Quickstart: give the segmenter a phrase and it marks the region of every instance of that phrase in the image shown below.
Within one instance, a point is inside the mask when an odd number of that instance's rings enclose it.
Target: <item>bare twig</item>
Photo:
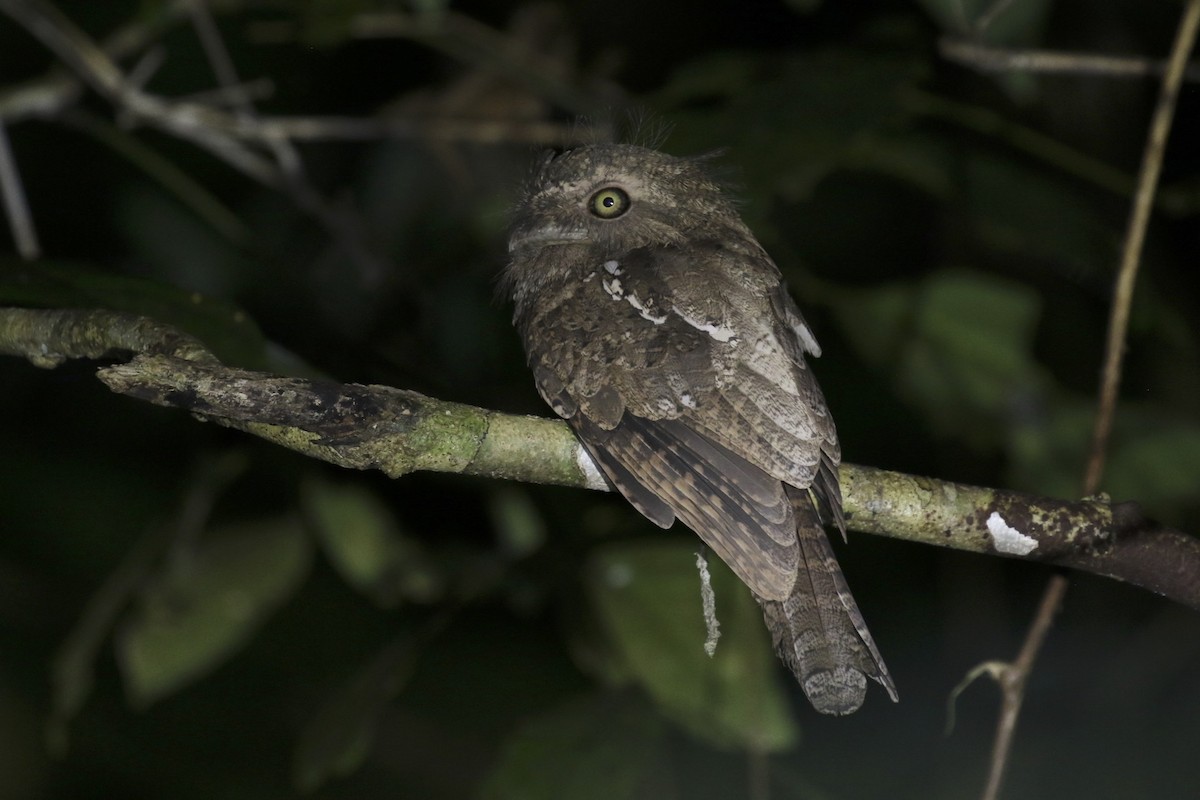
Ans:
[[[0,355],[12,355],[27,358],[31,363],[44,368],[56,367],[71,359],[98,359],[126,354],[160,354],[184,361],[215,364],[219,363],[215,356],[198,340],[169,326],[144,317],[106,310],[53,310],[2,308],[0,312]]]
[[[1133,294],[1152,206],[1162,168],[1166,147],[1182,82],[1183,71],[1194,45],[1200,21],[1200,0],[1189,0],[1180,23],[1149,131],[1121,257],[1121,262],[1114,293],[1107,340],[1099,405],[1094,425],[1090,456],[1084,484],[1086,493],[1093,493],[1098,488],[1103,472],[1121,379],[1125,343]]]
[[[993,46],[974,41],[944,36],[939,42],[939,52],[945,59],[985,72],[1035,72],[1041,74],[1061,74],[1118,78],[1162,76],[1167,68],[1166,62],[1148,58],[1104,55],[1033,49],[1013,49]],[[1200,65],[1186,65],[1182,76],[1188,81],[1200,81]]]
[[[1012,5],[1012,0],[996,0],[990,8],[984,11],[978,18],[975,23],[975,29],[980,32],[986,31],[996,19]]]
[[[20,173],[10,146],[5,126],[0,122],[0,194],[18,252],[25,260],[34,260],[40,256],[40,248],[36,232],[21,180]]]
[[[995,674],[1003,694],[1003,701],[990,761],[991,767],[982,797],[988,800],[998,797],[1004,776],[1019,715],[1024,700],[1026,683],[1032,671],[1034,663],[1068,587],[1068,580],[1060,574],[1051,578],[1043,592],[1041,602],[1016,660],[1010,664],[1000,665]]]
[[[220,87],[226,91],[234,107],[248,116],[254,116],[255,110],[251,98],[241,90],[241,85],[235,65],[226,47],[206,2],[202,0],[192,0],[188,8],[191,22]]]
[[[0,119],[12,122],[29,117],[52,117],[77,103],[83,88],[78,78],[59,69],[44,77],[12,88],[0,89]],[[192,0],[176,0],[154,6],[154,13],[140,13],[135,21],[125,24],[106,37],[101,47],[104,53],[116,61],[132,56],[146,49],[170,27],[179,20]],[[8,10],[7,5],[0,5],[0,10]]]
[[[285,136],[273,136],[261,140],[266,149],[272,155],[279,171],[279,188],[289,194],[295,205],[318,220],[358,266],[360,283],[365,287],[378,287],[392,269],[367,244],[357,215],[352,208],[340,208],[327,201],[307,178],[302,160],[294,144]],[[193,25],[218,83],[232,101],[235,114],[241,122],[252,124],[258,121],[259,115],[250,96],[239,90],[241,85],[235,65],[205,0],[193,0],[189,10]]]
[[[38,39],[86,83],[135,119],[149,123],[175,136],[193,142],[260,183],[277,187],[278,176],[272,164],[238,140],[220,121],[229,114],[195,103],[173,103],[145,93],[127,79],[115,61],[82,31],[53,7],[39,0],[0,0],[0,7]]]
[[[592,137],[585,126],[522,118],[475,118],[462,116],[386,114],[375,118],[325,116],[260,116],[239,119],[235,114],[219,113],[219,106],[229,106],[232,98],[252,99],[265,88],[262,80],[245,84],[225,85],[214,93],[200,93],[174,101],[153,97],[147,102],[137,102],[135,110],[152,115],[145,122],[154,122],[154,114],[177,118],[177,124],[206,125],[222,133],[259,145],[280,139],[299,141],[359,141],[420,138],[485,144],[508,143],[557,146]],[[78,102],[82,89],[80,79],[89,77],[88,64],[66,59],[56,46],[62,46],[69,56],[77,40],[49,34],[37,37],[49,46],[52,39],[58,44],[49,48],[76,71],[74,75],[57,71],[42,78],[0,91],[0,120],[14,122],[32,117],[53,118]],[[95,49],[103,57],[98,68],[109,78],[121,75],[115,63],[148,47],[167,27],[192,13],[193,0],[177,0],[159,9],[159,13],[118,29]],[[30,29],[49,11],[41,0],[0,0],[0,9]],[[109,98],[118,93],[119,83],[107,82],[98,87],[90,79],[88,83]],[[55,19],[64,20],[51,14],[48,24],[53,29]],[[126,79],[140,94],[140,83]],[[207,0],[206,8],[217,1]]]
[[[1136,277],[1177,99],[1200,23],[1200,0],[1189,0],[1183,14],[1171,52],[1148,136],[1128,225],[1112,304],[1100,396],[1084,483],[1084,494],[1091,495],[1097,491],[1102,477],[1121,378],[1125,340]],[[1003,700],[991,757],[989,776],[982,796],[983,800],[994,800],[999,796],[1029,673],[1068,586],[1065,576],[1057,575],[1050,580],[1017,660],[999,671]]]
[[[190,0],[171,8],[190,18],[222,91],[224,101],[232,104],[232,111],[196,100],[170,100],[143,91],[144,70],[136,70],[138,77],[123,72],[110,51],[130,53],[129,42],[148,44],[147,38],[127,31],[122,38],[123,48],[100,46],[45,0],[0,0],[0,8],[36,37],[84,82],[109,100],[130,124],[145,123],[204,149],[253,180],[289,196],[296,207],[317,220],[359,268],[361,282],[367,286],[377,285],[394,271],[367,243],[360,218],[352,209],[330,202],[308,181],[294,141],[308,139],[431,138],[448,141],[565,143],[581,133],[575,127],[533,120],[444,119],[414,116],[371,120],[329,117],[265,118],[258,113],[248,92],[243,91],[234,65],[205,0]],[[78,99],[80,86],[57,75],[0,97],[0,119],[56,113],[62,116],[67,105]],[[496,48],[498,33],[481,27],[487,45]],[[158,62],[149,58],[141,63],[152,70]],[[467,24],[458,19],[457,28]]]

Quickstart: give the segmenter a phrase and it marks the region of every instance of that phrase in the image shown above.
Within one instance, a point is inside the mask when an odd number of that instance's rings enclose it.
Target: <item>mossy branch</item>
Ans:
[[[396,388],[284,377],[223,366],[193,338],[145,318],[107,311],[0,309],[0,353],[24,357],[39,366],[51,367],[71,358],[129,359],[97,370],[99,379],[116,392],[156,404],[176,408],[343,467],[380,470],[394,478],[422,469],[595,489],[609,488],[567,426],[558,420],[507,414],[440,400]],[[997,489],[979,487],[843,463],[841,477],[847,521],[852,529],[894,538],[1077,569],[1118,579],[1150,590],[1200,610],[1200,540],[1145,518],[1136,503],[1111,503],[1105,498],[1065,501]]]

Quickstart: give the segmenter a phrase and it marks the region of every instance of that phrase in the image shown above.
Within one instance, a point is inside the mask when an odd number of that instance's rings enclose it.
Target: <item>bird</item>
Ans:
[[[817,712],[834,715],[852,714],[864,703],[868,677],[882,685],[893,701],[899,699],[892,679],[843,576],[822,523],[828,520],[846,536],[838,473],[841,452],[834,422],[806,357],[821,355],[817,340],[787,290],[781,272],[741,218],[722,186],[708,172],[709,157],[683,158],[633,144],[604,143],[544,154],[523,188],[510,226],[509,257],[498,287],[513,303],[513,318],[540,396],[572,429],[610,484],[645,517],[664,529],[681,520],[747,585],[760,606],[776,650]]]

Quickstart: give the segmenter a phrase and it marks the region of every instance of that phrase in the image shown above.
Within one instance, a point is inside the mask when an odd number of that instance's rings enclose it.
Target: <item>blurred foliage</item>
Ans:
[[[688,555],[698,549],[691,543],[666,542],[631,546],[613,545],[597,555],[589,566],[587,588],[602,627],[632,679],[642,686],[663,712],[697,737],[720,747],[737,747],[753,752],[772,752],[789,748],[797,739],[793,720],[784,713],[786,703],[764,625],[759,624],[762,615],[748,590],[717,560],[711,565],[714,590],[721,601],[722,635],[714,658],[706,658],[698,645],[706,639],[701,610],[697,602],[697,572]]]
[[[210,533],[197,551],[173,559],[144,585],[139,602],[115,640],[115,647],[130,702],[137,708],[148,706],[190,684],[240,649],[292,594],[303,580],[309,563],[310,545],[294,519],[282,518]]]
[[[613,497],[444,476],[347,475],[176,413],[110,395],[81,363],[46,372],[9,358],[0,375],[0,798],[423,797],[743,797],[968,797],[981,785],[995,713],[993,693],[975,687],[959,700],[956,734],[941,738],[946,694],[975,662],[1014,654],[1045,574],[1040,569],[854,536],[839,557],[900,689],[897,707],[872,686],[865,709],[845,720],[817,717],[772,655],[752,599],[714,562],[722,640],[707,659],[691,535],[654,529]],[[744,200],[743,213],[788,278],[826,353],[815,366],[837,418],[848,461],[1064,497],[1080,491],[1114,269],[1154,84],[1093,77],[981,76],[936,57],[938,36],[967,31],[988,44],[1162,55],[1174,33],[1176,2],[1014,0],[981,27],[994,4],[956,0],[780,1],[709,10],[679,1],[578,4],[210,1],[241,80],[269,79],[262,113],[560,123],[569,136],[579,112],[678,154],[720,153],[708,163]],[[129,121],[92,95],[64,115],[5,122],[47,261],[0,263],[0,305],[108,307],[147,314],[192,332],[234,365],[393,385],[508,411],[544,414],[493,282],[505,258],[506,211],[538,148],[525,141],[468,142],[443,137],[307,142],[297,148],[322,214],[290,187],[267,188],[188,144]],[[1190,750],[1200,717],[1200,618],[1102,578],[1078,577],[1032,680],[1006,796],[1184,797],[1200,782]],[[1185,530],[1200,531],[1200,285],[1197,278],[1200,106],[1185,91],[1133,310],[1125,382],[1103,490]],[[63,14],[101,41],[121,25],[145,26],[163,56],[144,88],[173,98],[212,90],[215,78],[178,2],[59,0]],[[57,65],[26,32],[0,14],[0,114],[10,88]]]

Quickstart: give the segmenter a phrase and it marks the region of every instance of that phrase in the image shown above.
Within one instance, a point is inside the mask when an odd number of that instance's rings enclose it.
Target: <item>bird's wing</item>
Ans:
[[[626,257],[630,273],[646,282],[630,281],[629,292],[649,294],[655,306],[669,307],[673,315],[705,338],[698,348],[706,362],[702,369],[716,378],[680,414],[691,427],[785,483],[802,488],[812,485],[822,460],[841,462],[836,430],[819,387],[803,355],[819,353],[818,344],[785,288],[777,268],[761,249],[732,250],[719,244],[701,241],[684,248],[659,248],[653,251],[635,251]],[[645,397],[633,413],[644,414],[655,398]]]
[[[522,321],[535,379],[545,400],[573,425],[608,478],[648,518],[666,527],[676,516],[700,535],[760,597],[783,600],[792,590],[799,558],[794,519],[782,482],[805,488],[812,484],[819,464],[837,444],[820,392],[805,365],[793,332],[780,318],[773,292],[782,291],[776,272],[756,286],[745,282],[701,287],[700,277],[737,272],[725,264],[700,263],[705,259],[734,257],[717,246],[637,250],[599,265],[581,282],[563,286],[557,300]],[[838,505],[836,484],[827,502]]]
[[[786,598],[791,591],[797,566],[796,523],[782,483],[676,420],[649,420],[629,414],[612,430],[602,429],[584,415],[578,415],[569,420],[607,477],[632,504],[659,525],[669,525],[673,517],[660,512],[667,510],[698,534],[755,593],[770,598]]]

